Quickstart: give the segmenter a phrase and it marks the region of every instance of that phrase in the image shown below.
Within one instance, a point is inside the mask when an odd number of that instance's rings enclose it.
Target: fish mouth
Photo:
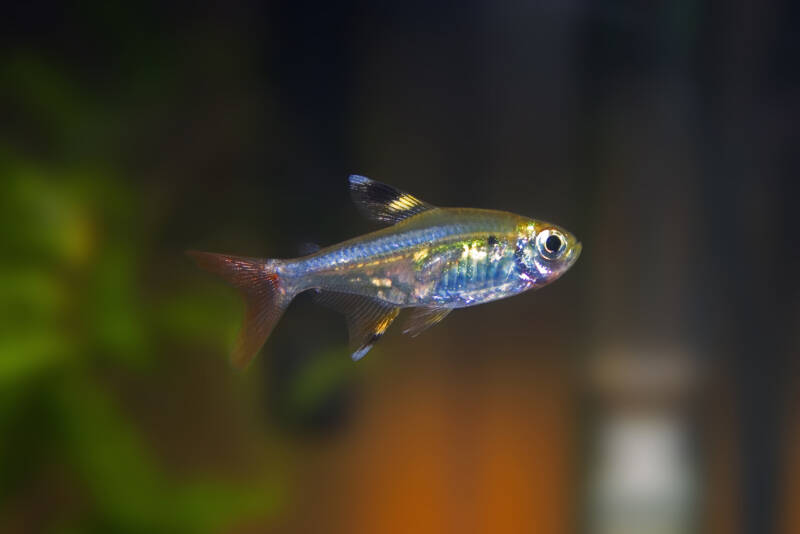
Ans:
[[[569,266],[573,265],[576,262],[582,251],[582,242],[577,242],[568,255],[567,262]]]

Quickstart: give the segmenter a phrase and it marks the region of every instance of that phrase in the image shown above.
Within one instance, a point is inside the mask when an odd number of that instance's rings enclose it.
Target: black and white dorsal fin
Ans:
[[[345,315],[348,327],[351,350],[353,351],[351,356],[354,361],[361,359],[382,336],[400,312],[398,308],[379,300],[363,296],[322,290],[318,290],[315,296],[316,301]]]
[[[357,206],[368,218],[380,222],[394,224],[412,216],[428,210],[435,209],[435,207],[405,192],[391,186],[357,175],[350,175],[349,180],[349,186],[352,197]]]

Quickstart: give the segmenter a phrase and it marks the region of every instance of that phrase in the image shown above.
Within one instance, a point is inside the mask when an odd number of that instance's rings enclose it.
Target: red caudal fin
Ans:
[[[188,255],[194,259],[201,268],[220,276],[242,293],[246,307],[243,325],[231,357],[233,365],[241,369],[248,365],[261,348],[291,300],[293,295],[289,295],[282,286],[282,281],[275,269],[279,263],[277,260],[265,260],[194,251],[187,251]]]

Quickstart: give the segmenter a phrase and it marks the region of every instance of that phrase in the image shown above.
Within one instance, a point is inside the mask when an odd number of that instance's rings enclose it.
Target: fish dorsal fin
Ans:
[[[403,333],[415,337],[424,331],[442,321],[452,310],[452,308],[440,307],[419,307],[413,309],[405,323]]]
[[[419,213],[436,208],[435,207],[405,192],[388,185],[357,175],[350,175],[349,180],[349,186],[352,197],[357,206],[368,218],[380,222],[394,224]]]
[[[351,357],[355,361],[361,359],[382,336],[399,313],[399,308],[373,298],[358,295],[320,290],[316,294],[316,301],[345,315],[347,322],[352,353]]]

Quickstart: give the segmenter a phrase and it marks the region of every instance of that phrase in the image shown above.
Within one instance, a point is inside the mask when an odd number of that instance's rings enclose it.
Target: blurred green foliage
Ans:
[[[352,361],[348,356],[349,351],[338,348],[331,348],[321,352],[305,366],[301,370],[290,383],[288,387],[289,392],[286,406],[292,419],[302,419],[312,414],[341,389],[343,383],[348,383],[353,375],[353,368]]]
[[[281,477],[268,471],[244,480],[210,468],[183,474],[169,467],[138,418],[126,408],[114,376],[146,383],[170,357],[186,351],[201,359],[204,348],[217,359],[235,333],[240,316],[238,300],[223,288],[194,278],[169,281],[166,289],[148,285],[148,266],[158,265],[157,234],[145,223],[147,184],[134,186],[117,150],[107,150],[126,122],[120,106],[71,85],[68,77],[32,55],[20,54],[0,58],[0,96],[16,104],[17,135],[0,139],[0,314],[0,531],[39,530],[58,532],[217,532],[249,519],[273,515],[283,500]],[[303,399],[314,393],[301,386]]]

